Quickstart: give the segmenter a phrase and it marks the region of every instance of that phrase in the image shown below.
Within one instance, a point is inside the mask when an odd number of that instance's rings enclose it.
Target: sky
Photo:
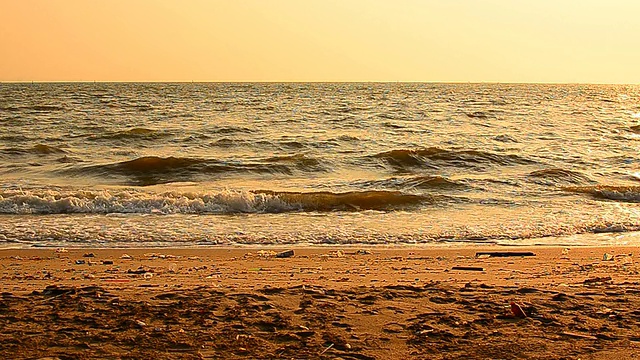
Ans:
[[[364,81],[590,83],[640,83],[640,1],[636,0],[0,0],[0,81]]]

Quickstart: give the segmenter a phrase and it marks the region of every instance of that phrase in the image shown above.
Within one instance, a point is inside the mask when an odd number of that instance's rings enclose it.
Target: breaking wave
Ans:
[[[599,185],[594,186],[566,187],[563,189],[570,192],[587,194],[596,198],[626,202],[640,202],[640,186],[621,186]]]
[[[197,193],[180,193],[176,192],[154,193],[133,190],[125,191],[77,191],[69,192],[49,190],[37,191],[5,190],[0,192],[0,214],[102,214],[119,213],[142,214],[222,214],[255,213],[311,212],[356,211],[372,210],[385,211],[399,210],[437,202],[438,198],[433,196],[408,194],[396,191],[370,191],[335,193],[331,192],[279,192],[266,190],[246,191],[228,191]]]

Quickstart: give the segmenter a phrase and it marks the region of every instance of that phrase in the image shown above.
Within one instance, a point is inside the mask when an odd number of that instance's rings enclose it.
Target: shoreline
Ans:
[[[563,247],[602,247],[613,246],[617,247],[634,246],[640,246],[640,231],[634,231],[620,232],[612,231],[610,232],[584,233],[568,235],[510,239],[489,239],[481,241],[443,241],[425,242],[365,243],[285,243],[232,243],[220,244],[206,243],[186,245],[182,243],[171,243],[167,242],[157,243],[150,242],[141,244],[132,242],[125,243],[117,242],[110,246],[92,246],[86,243],[79,242],[46,244],[42,245],[29,243],[9,242],[0,245],[0,251],[11,250],[30,250],[63,248],[72,249],[177,249],[244,249],[261,248],[268,249],[291,248],[297,249],[353,248],[394,249],[462,249],[468,247],[524,248]]]
[[[5,330],[0,336],[1,357],[24,358],[79,356],[86,358],[259,358],[332,358],[355,359],[420,358],[447,359],[525,358],[548,359],[631,359],[640,356],[640,246],[558,247],[510,247],[485,245],[449,248],[384,248],[357,246],[339,246],[302,248],[279,246],[278,250],[293,249],[293,257],[277,258],[275,247],[218,248],[70,249],[56,251],[51,248],[0,250],[0,324]],[[478,251],[533,252],[535,256],[499,257],[475,256]],[[527,315],[520,319],[513,310],[512,301]]]

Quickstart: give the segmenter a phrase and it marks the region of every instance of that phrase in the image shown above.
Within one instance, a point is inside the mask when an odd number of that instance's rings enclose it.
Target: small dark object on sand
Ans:
[[[286,258],[294,256],[294,251],[292,250],[287,250],[276,254],[276,257],[279,258]]]
[[[520,305],[514,302],[510,302],[510,308],[513,315],[517,318],[525,318],[528,316],[527,315],[524,311]]]
[[[532,252],[476,252],[476,257],[482,256],[483,255],[487,255],[491,257],[513,257],[532,256],[536,256],[536,254]]]
[[[471,271],[484,271],[485,269],[481,267],[477,267],[459,266],[456,266],[452,267],[452,270],[456,270]]]
[[[53,285],[49,285],[43,290],[42,294],[48,296],[57,296],[65,294],[74,294],[76,293],[76,289],[74,287],[64,286]]]

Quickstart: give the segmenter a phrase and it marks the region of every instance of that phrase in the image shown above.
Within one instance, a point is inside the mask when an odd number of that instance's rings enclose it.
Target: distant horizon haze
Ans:
[[[533,2],[502,0],[401,0],[392,2],[381,0],[303,0],[189,0],[88,1],[84,0],[4,0],[0,20],[0,82],[357,82],[502,83],[601,84],[640,84],[640,47],[635,45],[640,31],[640,2],[629,0],[541,0]]]

